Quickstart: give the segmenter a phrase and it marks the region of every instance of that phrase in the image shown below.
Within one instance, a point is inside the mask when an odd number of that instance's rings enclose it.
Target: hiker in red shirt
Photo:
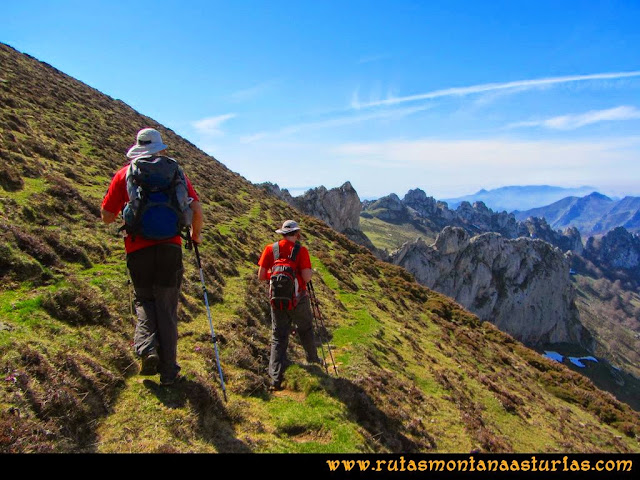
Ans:
[[[128,234],[124,239],[127,258],[127,265],[135,291],[135,305],[137,320],[134,338],[134,348],[137,355],[142,358],[141,375],[153,375],[160,372],[160,384],[170,385],[179,379],[177,359],[178,318],[177,313],[178,302],[183,273],[181,239],[179,234],[160,239],[145,238],[144,233]],[[162,156],[167,148],[156,129],[146,128],[138,132],[136,144],[129,149],[127,156],[132,162],[123,167],[115,174],[102,204],[101,212],[102,220],[108,224],[115,221],[119,213],[123,211],[130,201],[127,182],[127,173],[136,160],[152,162],[158,158],[169,164],[175,160]],[[183,189],[186,182],[186,198],[192,217],[190,229],[191,238],[196,243],[200,244],[203,221],[202,209],[196,192],[188,179],[184,175]]]
[[[306,285],[311,279],[313,273],[308,249],[300,245],[301,229],[294,220],[288,220],[275,232],[283,235],[282,240],[266,246],[258,263],[259,267],[258,274],[259,280],[270,282],[270,294],[272,325],[272,333],[269,372],[271,388],[275,390],[281,390],[291,324],[295,323],[299,337],[306,353],[307,362],[322,364],[322,360],[318,358],[313,331],[313,317]]]

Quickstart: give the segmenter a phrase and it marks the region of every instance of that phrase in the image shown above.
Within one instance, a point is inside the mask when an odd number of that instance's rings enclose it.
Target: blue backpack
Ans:
[[[188,196],[186,179],[182,170],[174,159],[163,156],[142,156],[132,160],[126,175],[126,185],[129,201],[123,210],[123,216],[125,224],[122,228],[135,240],[136,234],[152,240],[162,240],[171,238],[179,234],[191,225],[193,213],[189,205],[191,200]]]

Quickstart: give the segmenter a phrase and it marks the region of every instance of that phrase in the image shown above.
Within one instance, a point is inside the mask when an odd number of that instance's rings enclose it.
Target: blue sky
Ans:
[[[604,194],[640,194],[640,1],[322,1],[158,1],[143,3],[119,1],[19,1],[4,2],[0,19],[0,41],[48,63],[166,125],[253,182],[272,181],[296,194],[319,184],[331,188],[350,180],[362,198],[374,198],[393,192],[401,196],[417,186],[439,199],[507,185],[597,186]]]

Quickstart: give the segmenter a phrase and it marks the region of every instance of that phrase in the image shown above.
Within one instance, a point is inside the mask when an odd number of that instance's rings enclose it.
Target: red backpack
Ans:
[[[273,246],[274,263],[271,269],[270,286],[269,293],[272,307],[277,310],[291,310],[296,306],[298,290],[297,272],[295,260],[301,245],[297,241],[288,257],[280,258],[279,244],[277,241]]]

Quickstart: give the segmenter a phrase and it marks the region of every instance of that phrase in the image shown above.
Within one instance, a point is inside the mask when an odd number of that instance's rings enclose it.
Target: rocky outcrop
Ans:
[[[496,233],[487,233],[472,238],[463,228],[447,227],[438,236],[434,244],[428,245],[420,239],[405,245],[392,255],[392,262],[409,270],[420,283],[453,298],[480,318],[489,321],[502,330],[529,345],[565,342],[578,344],[591,348],[591,336],[580,322],[574,300],[574,294],[569,275],[569,259],[560,250],[541,240],[528,238],[508,239]]]
[[[452,221],[455,217],[454,212],[448,209],[447,203],[439,201],[432,197],[428,197],[424,191],[420,189],[414,189],[408,191],[403,200],[403,204],[410,208],[419,216],[428,218],[429,217],[447,222]]]
[[[367,212],[375,213],[376,217],[388,222],[395,223],[401,222],[409,220],[411,216],[407,208],[396,194],[393,193],[372,202],[367,202],[363,205]]]
[[[342,186],[328,190],[323,186],[306,191],[303,196],[293,197],[293,205],[297,208],[305,213],[316,217],[324,221],[334,229],[339,232],[343,232],[348,229],[359,229],[359,218],[362,207],[358,194],[349,182],[345,182]]]
[[[581,255],[584,249],[580,233],[578,229],[574,227],[570,227],[561,232],[553,229],[544,218],[530,217],[521,224],[526,230],[530,238],[539,238],[561,249],[563,252],[572,251],[577,254]]]
[[[306,214],[314,216],[324,221],[335,230],[342,233],[348,230],[360,230],[359,218],[362,206],[357,193],[350,183],[346,182],[340,187],[328,190],[323,186],[306,191],[302,196],[293,197],[287,189],[282,189],[276,184],[267,182],[256,185]]]
[[[362,204],[357,193],[350,182],[346,182],[340,187],[328,190],[323,186],[308,190],[303,196],[292,197],[287,189],[282,189],[276,184],[266,182],[258,185],[258,186],[304,213],[321,219],[335,230],[343,234],[356,243],[366,247],[380,258],[385,259],[386,253],[376,248],[360,228],[359,220]]]
[[[584,256],[596,264],[609,269],[621,269],[631,271],[640,271],[640,236],[627,231],[624,227],[617,227],[602,237],[600,238],[590,237],[585,248]]]
[[[521,224],[518,223],[513,215],[506,212],[501,212],[497,213],[488,208],[483,202],[476,202],[472,205],[468,202],[462,202],[455,212],[457,216],[462,222],[467,229],[475,233],[486,232],[496,232],[508,238],[516,238],[524,235],[526,231]]]
[[[293,198],[290,193],[287,189],[282,189],[276,184],[269,182],[265,182],[257,185],[257,186],[262,188],[267,191],[267,192],[288,203],[293,205]]]

